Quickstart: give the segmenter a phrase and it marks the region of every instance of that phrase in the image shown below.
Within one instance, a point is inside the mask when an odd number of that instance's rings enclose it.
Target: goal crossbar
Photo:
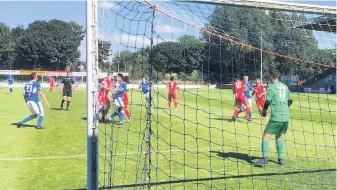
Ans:
[[[267,9],[271,10],[286,11],[295,11],[300,13],[304,13],[321,14],[336,15],[337,8],[336,7],[332,7],[315,5],[311,5],[295,3],[283,2],[277,2],[253,0],[194,0],[188,1],[179,1],[181,2],[192,3],[190,2],[197,3],[218,4],[225,4],[233,6],[246,7],[254,7]]]

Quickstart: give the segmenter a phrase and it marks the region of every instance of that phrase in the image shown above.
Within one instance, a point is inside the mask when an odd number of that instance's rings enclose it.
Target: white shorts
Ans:
[[[12,84],[8,84],[8,88],[12,88]]]
[[[33,115],[37,114],[38,115],[43,115],[44,113],[43,107],[40,101],[39,102],[33,101],[27,101],[27,105]]]
[[[119,108],[120,107],[124,107],[124,103],[122,99],[123,98],[118,97],[114,99],[114,105]]]
[[[144,92],[144,97],[147,101],[149,98],[149,92],[145,93]]]
[[[249,99],[247,99],[248,104],[251,108],[252,106],[252,101],[250,97]]]

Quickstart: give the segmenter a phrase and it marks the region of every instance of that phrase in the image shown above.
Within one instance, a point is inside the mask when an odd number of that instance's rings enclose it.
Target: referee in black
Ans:
[[[70,100],[71,100],[73,89],[74,91],[74,85],[75,83],[71,76],[71,72],[67,72],[67,77],[66,77],[60,82],[63,83],[63,87],[61,85],[60,92],[61,94],[61,88],[63,88],[62,90],[62,95],[63,97],[61,103],[60,110],[63,110],[63,105],[66,100],[67,100],[67,105],[66,110],[69,111]]]

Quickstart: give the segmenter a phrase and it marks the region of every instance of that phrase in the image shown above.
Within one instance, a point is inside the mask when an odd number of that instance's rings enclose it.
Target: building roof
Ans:
[[[300,28],[312,30],[329,32],[334,33],[336,33],[336,18],[321,16],[322,17],[317,17],[309,19],[304,22],[299,22],[295,23],[294,27],[296,28]]]

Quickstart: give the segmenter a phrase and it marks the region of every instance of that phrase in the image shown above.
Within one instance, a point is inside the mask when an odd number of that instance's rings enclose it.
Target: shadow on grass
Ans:
[[[212,120],[216,120],[225,121],[231,122],[235,123],[233,122],[231,117],[219,117],[217,118],[208,118]],[[240,123],[244,123],[244,122],[237,118],[235,122]]]
[[[21,124],[21,127],[19,128],[25,128],[25,127],[29,128],[29,127],[33,128],[37,127],[35,125]],[[16,126],[19,124],[17,123],[13,123],[10,125]]]
[[[211,151],[211,153],[213,153],[217,154],[218,157],[220,157],[224,159],[232,158],[244,161],[250,164],[253,164],[254,163],[253,160],[259,159],[262,157],[250,156],[247,154],[240,153],[234,152],[225,152],[227,153],[216,151]],[[270,160],[267,162],[278,163],[272,160]]]
[[[248,178],[256,177],[271,176],[295,175],[298,174],[306,174],[324,172],[336,172],[336,169],[322,169],[320,170],[307,170],[301,171],[285,172],[275,173],[277,172],[265,173],[255,174],[237,175],[223,176],[219,177],[207,178],[189,179],[181,180],[176,180],[157,182],[149,183],[131,184],[121,185],[117,185],[110,187],[101,187],[98,189],[115,189],[128,188],[143,187],[147,188],[149,186],[165,185],[170,184],[175,184],[192,182],[211,181],[227,179]],[[84,190],[87,188],[79,188],[77,189],[64,189],[67,190]]]
[[[217,154],[217,156],[222,158],[225,159],[229,158],[233,158],[237,159],[242,160],[250,164],[252,164],[254,159],[259,159],[260,157],[253,156],[249,156],[248,154],[239,153],[235,152],[225,152],[227,153],[216,151],[211,151],[211,153],[213,153]]]
[[[50,108],[51,110],[64,111],[66,110],[62,109],[62,110],[59,108]]]
[[[99,119],[99,123],[108,124],[112,124],[112,122],[107,122],[100,120]],[[114,121],[113,124],[115,125],[119,125],[119,122],[118,121]],[[82,117],[81,119],[86,121],[87,119],[87,117]]]

